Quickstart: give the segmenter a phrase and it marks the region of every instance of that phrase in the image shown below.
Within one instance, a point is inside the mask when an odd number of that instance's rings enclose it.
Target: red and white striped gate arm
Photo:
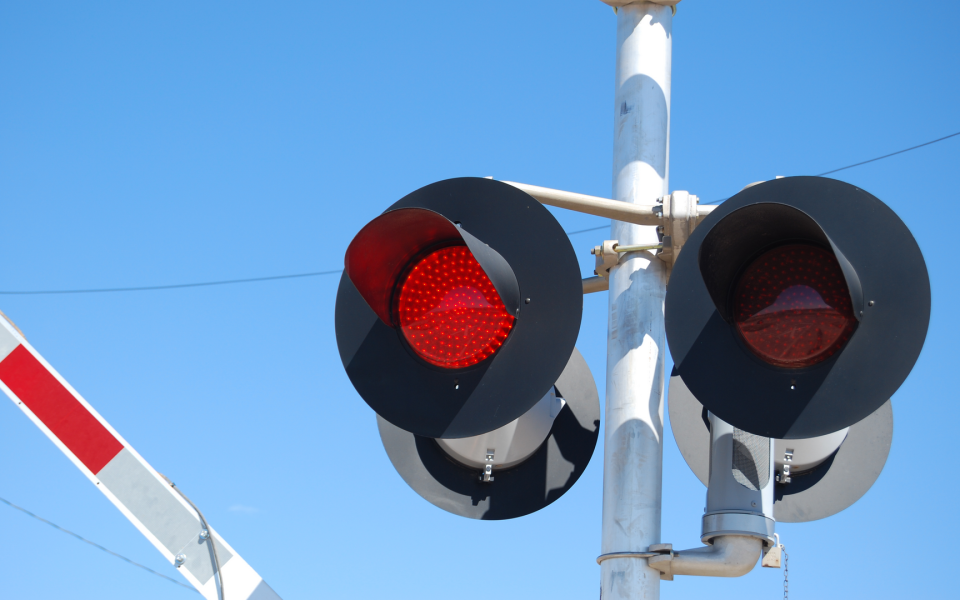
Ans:
[[[190,582],[207,600],[222,600],[215,576],[213,553],[209,540],[215,540],[221,571],[221,580],[231,600],[281,600],[254,570],[212,529],[207,540],[201,536],[202,528],[197,513],[164,478],[143,459],[36,351],[6,319],[0,317],[0,388],[88,478]]]

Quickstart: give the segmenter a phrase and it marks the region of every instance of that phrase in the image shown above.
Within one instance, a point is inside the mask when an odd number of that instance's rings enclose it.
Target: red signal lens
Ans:
[[[499,295],[488,277],[466,246],[455,246],[441,249],[428,254],[415,265],[401,282],[396,302],[396,312],[402,334],[416,354],[431,364],[452,369],[461,368],[476,364],[494,354],[506,339],[514,324],[516,318],[507,312]]]
[[[835,354],[850,338],[856,325],[850,296],[845,279],[836,258],[829,252],[816,246],[804,244],[792,244],[775,248],[761,255],[749,265],[738,281],[734,296],[734,318],[737,329],[747,346],[759,357],[772,365],[789,368],[800,368],[817,364]]]

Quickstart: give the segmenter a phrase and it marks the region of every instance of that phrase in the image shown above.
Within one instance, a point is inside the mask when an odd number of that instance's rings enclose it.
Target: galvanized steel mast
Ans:
[[[649,250],[627,253],[610,272],[602,528],[602,554],[641,552],[660,542],[663,427],[664,356],[666,351],[663,312],[668,266]],[[618,9],[613,171],[613,198],[631,204],[651,204],[668,192],[671,50],[672,0],[663,3],[604,0]],[[610,558],[601,562],[602,600],[657,600],[660,588],[660,571],[649,567],[643,557]],[[657,228],[614,220],[610,237],[625,245],[657,244]]]

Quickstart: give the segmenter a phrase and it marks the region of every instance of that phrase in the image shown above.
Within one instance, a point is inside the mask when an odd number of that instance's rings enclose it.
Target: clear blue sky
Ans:
[[[361,226],[401,196],[430,182],[456,176],[491,176],[604,196],[611,190],[615,17],[599,0],[555,2],[97,3],[5,3],[0,9],[0,291],[155,285],[338,269],[346,246]],[[340,366],[332,327],[336,275],[285,281],[168,291],[54,296],[0,296],[0,305],[39,350],[144,457],[186,491],[220,532],[284,598],[587,599],[598,595],[602,447],[573,491],[540,513],[509,522],[474,522],[437,510],[405,486],[382,451],[373,413],[357,396]],[[953,2],[712,2],[685,0],[674,22],[671,188],[689,190],[706,201],[724,198],[750,182],[778,176],[819,173],[959,131],[960,8]],[[929,263],[934,310],[925,349],[913,373],[894,398],[895,438],[887,468],[872,491],[849,510],[825,521],[778,527],[790,554],[791,591],[798,599],[948,597],[956,590],[947,567],[906,559],[950,544],[957,525],[956,431],[957,284],[957,138],[835,175],[887,201],[911,227]],[[159,572],[180,576],[12,403],[0,399],[0,495]],[[0,504],[3,598],[129,599],[192,598],[194,593],[138,570]],[[676,547],[697,545],[705,489],[687,469],[668,431],[665,448],[663,539]],[[741,580],[681,578],[663,584],[663,598],[778,598],[783,572],[759,568]],[[579,346],[603,389],[607,294],[586,298]],[[608,235],[602,231],[572,236],[587,275],[590,247]],[[555,212],[568,231],[603,225],[602,218]]]

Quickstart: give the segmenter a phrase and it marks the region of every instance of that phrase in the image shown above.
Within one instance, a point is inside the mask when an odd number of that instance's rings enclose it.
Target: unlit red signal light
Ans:
[[[741,338],[752,352],[769,364],[786,368],[803,368],[822,362],[842,348],[857,326],[847,285],[837,259],[829,251],[810,244],[787,244],[765,252],[747,267],[737,283],[734,300],[734,321]]]
[[[902,220],[880,200],[861,189],[839,181],[815,177],[786,177],[750,186],[723,203],[695,228],[675,261],[665,297],[665,330],[678,373],[702,406],[729,425],[755,435],[786,440],[815,438],[835,432],[866,419],[888,401],[908,376],[922,349],[930,317],[930,288],[926,267],[918,244]]]

